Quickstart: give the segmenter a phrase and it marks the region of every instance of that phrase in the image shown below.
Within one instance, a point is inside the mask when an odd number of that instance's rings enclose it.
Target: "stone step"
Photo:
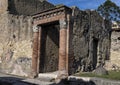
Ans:
[[[50,81],[48,82],[54,81],[57,77],[58,72],[52,72],[48,73],[41,73],[38,75],[38,79],[44,81]]]

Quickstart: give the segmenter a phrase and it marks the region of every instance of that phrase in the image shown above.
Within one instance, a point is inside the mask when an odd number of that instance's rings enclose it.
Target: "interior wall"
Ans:
[[[42,29],[42,37],[41,50],[41,54],[40,58],[41,56],[40,63],[40,72],[51,72],[59,70],[58,69],[58,64],[59,56],[58,58],[59,54],[59,25],[50,25],[46,26],[43,26]]]

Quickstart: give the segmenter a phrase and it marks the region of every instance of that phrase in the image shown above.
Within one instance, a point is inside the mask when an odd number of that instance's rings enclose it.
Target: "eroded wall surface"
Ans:
[[[111,31],[110,23],[102,18],[96,11],[91,11],[89,10],[85,11],[81,11],[77,8],[73,8],[73,15],[74,19],[73,28],[73,39],[72,43],[74,50],[74,58],[75,56],[74,66],[75,72],[80,71],[90,71],[94,70],[97,66],[103,65],[105,64],[105,60],[109,58],[110,54],[110,29]]]
[[[10,14],[5,14],[0,16],[1,18],[0,22],[1,21],[0,25],[1,29],[0,34],[0,57],[1,61],[0,65],[1,65],[0,67],[2,72],[14,74],[25,76],[27,76],[26,72],[27,73],[29,73],[28,70],[29,72],[28,68],[29,70],[31,66],[32,48],[32,19],[31,17],[19,16],[15,15],[17,16]]]
[[[106,68],[109,70],[119,70],[120,64],[120,34],[119,30],[117,31],[118,30],[113,30],[111,36],[111,45],[110,56],[110,60],[108,60],[106,64]]]

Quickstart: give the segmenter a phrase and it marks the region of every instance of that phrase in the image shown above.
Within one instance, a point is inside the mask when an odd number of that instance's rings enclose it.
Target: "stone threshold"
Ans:
[[[39,73],[38,75],[38,79],[45,81],[52,81],[56,79],[58,74],[58,71],[53,72],[43,73]]]

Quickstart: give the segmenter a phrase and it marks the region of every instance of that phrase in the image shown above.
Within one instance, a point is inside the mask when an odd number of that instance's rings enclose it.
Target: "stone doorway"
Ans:
[[[55,7],[57,8],[47,10],[37,14],[33,15],[33,35],[33,45],[32,62],[32,72],[34,77],[39,75],[37,74],[41,73],[52,72],[57,70],[59,72],[58,75],[58,76],[65,75],[63,76],[68,76],[71,72],[71,70],[70,70],[72,66],[71,61],[73,61],[72,45],[70,44],[72,40],[71,38],[72,34],[71,18],[72,10],[69,8],[65,6],[61,6],[59,7]],[[52,64],[54,61],[54,65],[50,65],[50,61]],[[52,49],[53,47],[57,47],[53,49]],[[49,47],[49,49],[46,48]],[[53,53],[53,54],[50,53],[54,52]],[[50,57],[53,56],[53,58]],[[54,59],[54,60],[51,59],[55,58]],[[48,44],[51,43],[53,44]],[[59,27],[56,27],[57,26]]]
[[[98,54],[97,56],[98,52],[98,39],[94,38],[93,41],[93,69],[95,69],[97,64],[97,61],[98,57],[97,59]]]
[[[40,57],[39,61],[40,59],[39,68],[39,73],[44,73],[58,71],[58,67],[59,53],[59,30],[60,28],[58,23],[60,22],[55,22],[51,24],[47,24],[46,26],[46,24],[41,26],[42,28],[41,41],[40,52],[41,50],[40,54],[41,52],[39,59]]]

